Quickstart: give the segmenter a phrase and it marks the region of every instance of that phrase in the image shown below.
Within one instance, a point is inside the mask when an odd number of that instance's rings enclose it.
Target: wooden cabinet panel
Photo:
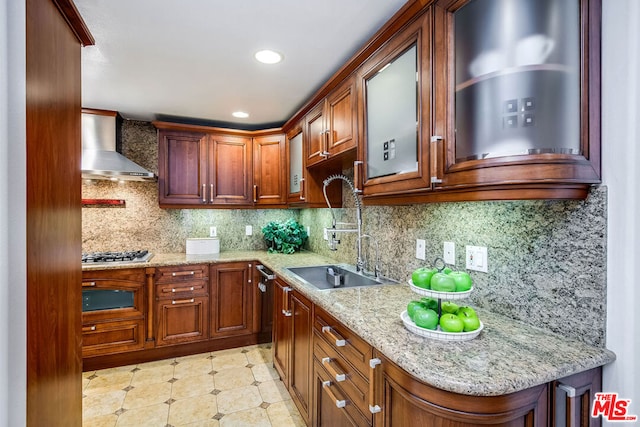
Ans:
[[[206,202],[207,180],[206,146],[204,139],[204,134],[159,130],[158,159],[158,176],[159,204],[173,204],[200,205]]]
[[[358,159],[362,161],[362,182],[356,182],[356,186],[363,189],[364,200],[395,194],[405,195],[417,191],[429,191],[431,187],[430,151],[432,84],[431,64],[432,52],[431,45],[432,17],[431,9],[427,9],[424,13],[403,29],[395,34],[384,46],[362,64],[357,73],[360,89],[358,102],[359,116],[363,118],[359,124],[359,136]],[[415,144],[392,147],[394,135],[389,135],[390,141],[372,141],[369,137],[369,111],[367,107],[367,80],[380,77],[380,72],[391,63],[411,51],[415,47],[416,63],[416,128],[394,129],[395,134],[400,135],[403,145],[413,140],[404,134],[416,134]],[[391,170],[382,172],[378,171],[387,168],[387,164],[398,159],[406,157],[402,163],[395,164]],[[377,106],[378,111],[384,110],[385,105]],[[376,102],[385,102],[377,99]]]
[[[382,409],[377,415],[376,425],[391,426],[396,427],[422,425],[436,425],[446,427],[476,427],[480,425],[488,425],[506,427],[548,427],[548,409],[549,395],[548,386],[545,384],[508,395],[491,397],[469,396],[444,391],[419,382],[387,359],[378,354],[382,362],[376,369],[375,383],[376,399]]]
[[[342,164],[335,163],[327,164],[320,168],[306,169],[305,164],[309,148],[306,143],[307,133],[303,132],[304,123],[295,127],[287,133],[286,140],[286,150],[288,177],[287,182],[287,200],[289,204],[298,207],[325,207],[327,206],[323,191],[323,180],[333,174],[342,173]],[[327,188],[327,196],[331,203],[332,207],[342,207],[342,187],[339,185],[332,185]],[[291,147],[293,138],[300,138],[302,146],[295,149]],[[301,167],[292,172],[292,163],[297,163]],[[297,177],[292,177],[290,173],[296,173]],[[292,158],[294,155],[301,156],[297,159]],[[297,188],[293,187],[297,180]]]
[[[305,120],[305,124],[303,136],[303,141],[305,142],[306,162],[307,167],[314,165],[323,161],[326,157],[327,143],[326,138],[327,134],[324,119],[324,100],[306,115]]]
[[[313,393],[314,397],[312,421],[311,425],[315,427],[339,427],[371,426],[370,421],[363,417],[344,393],[341,388],[316,359],[313,370]],[[414,424],[417,426],[423,424]]]
[[[138,350],[144,348],[144,319],[132,320],[113,321],[100,323],[91,323],[83,322],[82,331],[83,349],[82,356],[87,357]]]
[[[326,107],[327,111],[326,115],[328,135],[328,151],[330,156],[335,156],[356,147],[357,143],[357,97],[355,91],[355,78],[352,76],[346,80],[327,97]]]
[[[184,281],[201,280],[207,279],[209,276],[209,264],[198,264],[196,265],[170,266],[171,267],[157,267],[155,270],[154,280],[156,284],[179,284]]]
[[[213,204],[243,204],[248,205],[252,203],[250,187],[252,179],[251,158],[251,138],[219,134],[212,134],[207,137],[209,146],[208,157],[209,170],[208,177],[212,195],[209,202]]]
[[[145,269],[123,269],[119,270],[96,270],[83,272],[82,286],[83,298],[82,329],[82,357],[92,357],[129,351],[138,350],[144,347],[146,330],[145,325],[147,316],[146,281]],[[92,293],[105,291],[128,292],[132,294],[132,307],[103,309],[86,311],[95,308],[88,302],[93,301]]]
[[[192,297],[188,298],[161,300],[157,301],[156,306],[157,323],[156,332],[156,346],[172,345],[209,339],[208,330],[209,297]]]
[[[289,293],[292,288],[280,280],[276,280],[273,284],[274,293],[273,306],[274,321],[273,322],[273,355],[274,367],[278,372],[282,381],[288,388],[289,382],[289,378],[291,338],[291,311],[289,305]]]
[[[328,344],[339,354],[364,376],[368,375],[369,369],[369,361],[372,357],[372,347],[358,336],[343,325],[321,308],[316,307],[315,311],[314,328],[317,334],[325,339]],[[339,346],[336,341],[343,341]]]
[[[234,336],[253,333],[254,300],[253,295],[251,264],[243,262],[214,265],[211,269],[211,337]]]
[[[297,405],[304,419],[308,421],[310,413],[309,408],[311,401],[311,385],[310,380],[311,376],[312,350],[312,306],[311,302],[295,291],[291,294],[292,330],[292,334],[290,356],[291,369],[290,370],[290,390],[293,400]]]
[[[254,138],[253,143],[253,160],[254,164],[253,183],[253,202],[258,205],[276,205],[285,203],[286,184],[285,181],[286,172],[285,168],[286,164],[285,157],[285,138],[283,134],[272,135]]]

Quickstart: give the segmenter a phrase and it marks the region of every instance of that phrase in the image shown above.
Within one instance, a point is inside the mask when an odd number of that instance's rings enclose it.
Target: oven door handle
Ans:
[[[276,275],[270,272],[268,272],[266,271],[264,266],[262,265],[256,265],[256,268],[260,273],[266,280],[274,280],[276,279]]]

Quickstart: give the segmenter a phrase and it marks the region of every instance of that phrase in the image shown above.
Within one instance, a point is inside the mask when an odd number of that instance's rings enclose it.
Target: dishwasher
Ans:
[[[274,273],[263,265],[259,264],[256,264],[256,269],[260,275],[260,279],[257,286],[260,292],[261,300],[261,321],[262,325],[261,334],[261,340],[272,341],[273,315],[273,282],[277,276]]]

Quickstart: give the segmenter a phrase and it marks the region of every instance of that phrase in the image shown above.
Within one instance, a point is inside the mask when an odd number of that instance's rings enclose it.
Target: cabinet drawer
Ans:
[[[140,319],[99,323],[84,323],[82,329],[82,356],[84,357],[116,353],[127,351],[142,349],[144,346],[144,319]]]
[[[368,406],[369,402],[369,382],[349,364],[344,359],[336,350],[336,349],[325,341],[318,331],[315,331],[314,344],[314,356],[316,360],[328,373],[332,381],[337,382],[347,398],[366,416],[371,416]]]
[[[208,292],[208,280],[194,280],[192,281],[181,281],[170,283],[156,285],[156,291],[155,295],[157,299],[163,299],[182,298],[194,296],[207,296]]]
[[[209,276],[209,267],[206,263],[201,265],[191,265],[167,267],[162,267],[156,268],[155,277],[155,284],[170,283],[201,279],[207,279]]]
[[[323,365],[316,360],[313,366],[313,384],[315,400],[313,407],[313,425],[319,427],[349,426],[362,427],[367,427],[371,426],[371,418],[364,417],[349,398],[339,384],[332,379],[329,373],[324,369]]]
[[[327,342],[333,348],[349,363],[365,377],[367,377],[369,370],[369,361],[372,357],[372,347],[360,338],[354,333],[320,308],[316,307],[314,324],[314,328]]]

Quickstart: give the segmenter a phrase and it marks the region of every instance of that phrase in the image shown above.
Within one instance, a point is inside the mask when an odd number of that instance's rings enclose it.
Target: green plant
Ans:
[[[269,222],[261,229],[267,246],[270,253],[279,252],[287,254],[291,254],[300,249],[304,244],[308,237],[307,233],[303,226],[293,219],[289,219],[283,223],[274,221]]]

